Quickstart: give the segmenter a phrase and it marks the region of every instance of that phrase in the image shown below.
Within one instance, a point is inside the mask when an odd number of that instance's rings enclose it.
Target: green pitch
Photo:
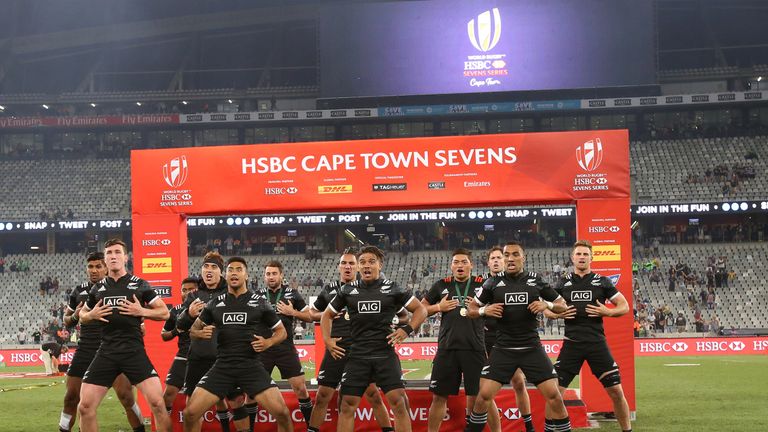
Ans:
[[[768,356],[747,356],[713,357],[644,357],[636,359],[637,395],[638,402],[637,419],[633,426],[635,430],[649,432],[761,431],[768,430],[768,420],[765,401],[766,373],[768,369]],[[1,430],[7,432],[56,429],[64,393],[64,377],[50,378],[0,378],[0,402],[4,412]],[[124,413],[112,390],[98,412],[102,431],[129,431]],[[429,361],[405,361],[402,366],[407,379],[425,379],[432,369]],[[29,371],[40,371],[41,368],[16,368],[0,367],[0,374]],[[614,431],[620,430],[616,422],[601,422],[599,430]],[[305,364],[308,377],[314,377],[314,364]]]

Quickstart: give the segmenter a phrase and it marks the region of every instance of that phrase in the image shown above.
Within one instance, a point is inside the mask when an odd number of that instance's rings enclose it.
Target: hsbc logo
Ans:
[[[308,355],[308,351],[305,349],[301,348],[297,348],[297,353],[300,359],[301,358],[306,358]]]
[[[607,178],[603,177],[600,177],[596,179],[596,183],[602,185],[607,184],[608,181]]]
[[[479,51],[486,52],[492,49],[496,46],[500,39],[502,27],[500,14],[498,8],[493,8],[492,10],[483,12],[474,19],[470,20],[467,25],[468,36],[473,47]]]
[[[577,162],[582,169],[589,172],[596,170],[601,164],[603,156],[603,147],[600,138],[596,138],[596,139],[588,141],[583,144],[576,149]]]
[[[528,292],[522,292],[520,293],[505,293],[505,305],[528,305]]]
[[[159,246],[167,246],[171,244],[171,240],[169,239],[145,239],[147,240],[142,240],[142,246],[148,247]]]
[[[223,314],[222,321],[224,325],[228,325],[232,324],[241,325],[245,324],[247,320],[247,313],[243,312],[225,312]]]
[[[620,231],[620,227],[616,225],[609,226],[605,225],[607,226],[592,226],[588,227],[588,232],[591,233],[616,233]]]
[[[672,345],[672,350],[676,351],[677,352],[683,352],[687,351],[688,347],[688,345],[684,342],[677,342],[673,344]]]
[[[292,195],[297,193],[298,189],[295,187],[289,187],[285,188],[265,188],[264,191],[265,195]]]
[[[729,344],[729,348],[733,351],[741,351],[745,348],[745,344],[743,342],[739,341],[734,341]]]
[[[163,178],[168,185],[173,188],[177,188],[183,185],[187,178],[188,174],[188,163],[185,155],[175,158],[163,165]]]
[[[520,419],[520,415],[519,410],[518,408],[509,408],[504,411],[504,417],[508,419],[509,420],[515,420]]]
[[[413,351],[414,352],[412,348],[407,346],[400,346],[402,347],[398,348],[398,354],[402,356],[409,356],[413,355]]]

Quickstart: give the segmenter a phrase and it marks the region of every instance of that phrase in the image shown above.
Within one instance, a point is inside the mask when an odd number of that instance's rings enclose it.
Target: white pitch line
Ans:
[[[664,364],[664,366],[673,367],[680,367],[695,366],[699,366],[702,364],[694,363],[680,363],[678,364]]]

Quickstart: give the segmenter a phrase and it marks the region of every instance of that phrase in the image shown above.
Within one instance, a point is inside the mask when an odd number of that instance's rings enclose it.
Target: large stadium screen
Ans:
[[[407,95],[563,89],[654,84],[655,78],[653,2],[645,0],[527,0],[505,1],[430,0],[426,1],[345,3],[325,8],[321,20],[321,80],[323,97]]]

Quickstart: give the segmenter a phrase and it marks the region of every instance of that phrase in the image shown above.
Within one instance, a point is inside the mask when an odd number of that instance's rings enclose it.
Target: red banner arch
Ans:
[[[135,273],[168,294],[168,302],[179,302],[178,287],[187,270],[187,243],[186,216],[225,214],[456,207],[494,205],[576,203],[578,238],[592,241],[595,246],[595,271],[618,278],[618,288],[631,303],[632,295],[630,212],[629,146],[627,130],[611,130],[352,141],[135,150],[131,152],[132,231]],[[622,371],[622,378],[630,408],[635,411],[633,336],[631,314],[619,319],[607,320],[606,330],[613,353]],[[147,349],[162,377],[173,356],[173,347],[160,341],[159,326],[154,323],[146,334]],[[611,403],[596,380],[586,370],[582,374],[582,397],[590,411],[612,411]]]

